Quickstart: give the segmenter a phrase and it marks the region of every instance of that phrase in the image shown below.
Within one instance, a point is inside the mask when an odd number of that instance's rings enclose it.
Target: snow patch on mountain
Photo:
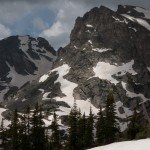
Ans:
[[[123,106],[123,103],[121,101],[117,101],[119,102],[116,102],[116,109],[117,115],[119,118],[126,119],[128,117],[133,115],[133,111],[132,111],[128,108]],[[119,122],[121,132],[123,132],[126,128],[127,130],[127,127],[128,123],[126,122]],[[124,113],[121,114],[119,111],[119,108],[122,108],[124,112]]]
[[[139,93],[141,94],[137,94],[133,92],[128,91],[126,87],[126,83],[122,81],[123,82],[121,82],[123,87],[126,91],[126,95],[131,98],[138,97],[142,97],[140,98],[144,101],[142,102],[146,102],[148,100],[150,100],[150,99],[146,98],[143,94]]]
[[[86,27],[93,28],[93,26],[89,24],[87,24]]]
[[[43,94],[43,96],[42,100],[45,100],[49,99],[48,96],[51,92],[47,92]]]
[[[62,101],[66,102],[71,108],[73,105],[75,100],[73,96],[73,90],[79,85],[68,80],[63,77],[68,74],[70,69],[70,68],[67,64],[63,64],[63,65],[59,67],[52,70],[51,71],[50,73],[56,71],[59,76],[55,82],[55,83],[59,82],[61,85],[60,87],[63,94],[65,94],[65,96],[63,97],[55,97],[54,99],[57,101]],[[93,106],[89,100],[76,100],[77,105],[81,110],[82,114],[83,113],[85,112],[87,116],[89,113],[90,107],[92,108],[93,112],[93,113],[97,114],[98,113],[98,109]],[[66,114],[68,115],[70,111],[70,108],[60,107],[59,108],[60,110],[59,115],[65,115],[63,114],[67,115]],[[46,99],[46,96],[45,97]]]
[[[135,10],[141,13],[144,13],[146,19],[150,19],[150,11],[142,8],[141,7],[138,7],[134,8]]]
[[[89,42],[92,46],[92,41],[90,40],[88,40],[88,44]]]
[[[147,29],[150,30],[150,25],[147,21],[140,18],[136,18],[126,14],[122,14],[122,17],[123,15],[126,19],[127,18],[132,21],[137,23]]]
[[[137,29],[132,27],[128,27],[131,29],[135,31],[136,33],[137,31]]]
[[[137,74],[134,70],[132,66],[133,66],[134,62],[134,60],[131,60],[131,61],[125,64],[124,64],[121,66],[110,65],[109,63],[103,62],[98,62],[96,66],[97,67],[93,67],[93,70],[95,74],[92,78],[95,77],[99,77],[101,79],[107,80],[116,85],[116,84],[120,82],[118,81],[114,78],[113,79],[112,75],[121,76],[126,74],[127,72],[133,75],[136,75]]]
[[[4,118],[2,115],[3,112],[7,110],[3,108],[0,108],[0,122],[1,124],[3,118],[4,120],[3,119],[4,126],[6,129],[11,122],[5,119]]]
[[[92,48],[93,51],[96,51],[100,53],[112,50],[111,48]]]
[[[150,146],[150,139],[148,138],[149,139],[145,139],[133,141],[126,141],[122,142],[114,143],[108,145],[97,147],[90,149],[88,150],[149,150]]]
[[[113,16],[112,17],[116,22],[125,23],[125,21],[124,20],[120,20],[120,19]]]
[[[50,76],[48,74],[44,74],[39,80],[39,82],[44,82],[46,80],[48,80],[46,79]]]

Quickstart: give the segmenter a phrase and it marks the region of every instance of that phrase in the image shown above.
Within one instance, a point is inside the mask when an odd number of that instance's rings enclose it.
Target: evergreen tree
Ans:
[[[32,150],[42,150],[40,149],[44,150],[45,148],[45,128],[41,125],[43,125],[42,116],[41,108],[40,110],[38,104],[36,104],[32,119],[31,126],[32,126],[31,130],[32,146]]]
[[[78,143],[79,145],[78,144],[79,149],[84,149],[86,144],[85,141],[85,134],[86,124],[86,120],[85,113],[81,116],[83,117],[80,116],[78,120],[77,134],[78,136]]]
[[[136,138],[136,134],[140,131],[141,127],[140,122],[140,118],[138,117],[140,117],[135,108],[132,118],[131,117],[130,122],[128,126],[127,133],[128,140],[129,138],[131,140]]]
[[[20,146],[20,142],[19,131],[18,133],[20,126],[19,125],[18,112],[16,108],[13,115],[13,118],[11,122],[10,128],[11,138],[11,149],[14,150],[19,150]]]
[[[52,132],[51,141],[51,145],[53,150],[60,150],[61,148],[60,138],[59,133],[59,128],[58,124],[57,117],[56,113],[54,112],[53,116],[53,120],[51,126]]]
[[[116,138],[116,134],[119,133],[119,128],[117,120],[118,119],[117,116],[116,111],[116,107],[113,95],[111,94],[113,93],[110,93],[107,98],[106,105],[106,132],[107,130],[106,135],[106,144],[108,144],[114,142]]]
[[[77,129],[77,119],[78,115],[77,117],[78,114],[76,102],[74,102],[73,108],[71,110],[69,117],[69,127],[70,125],[69,132],[68,142],[67,146],[68,144],[68,149],[71,150],[78,150],[78,144]]]
[[[103,115],[102,109],[101,106],[98,114],[98,120],[96,126],[96,131],[97,145],[99,146],[104,144],[105,143],[106,135],[106,130],[107,132],[106,125],[106,119]]]
[[[92,109],[90,107],[90,111],[89,116],[87,120],[86,128],[85,135],[85,140],[86,148],[91,148],[94,144],[94,139],[93,130],[94,118],[92,113]]]
[[[20,146],[21,150],[28,150],[26,149],[30,150],[31,149],[31,145],[30,136],[27,132],[27,124],[28,126],[27,121],[28,123],[27,115],[24,114],[20,119],[21,119],[20,126],[19,135],[20,133],[20,141],[21,139]]]

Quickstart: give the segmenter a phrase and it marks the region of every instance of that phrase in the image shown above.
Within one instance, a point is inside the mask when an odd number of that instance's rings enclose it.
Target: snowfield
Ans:
[[[7,110],[3,108],[0,108],[0,123],[1,123],[3,118],[4,118],[2,115],[3,112]],[[3,121],[5,129],[6,128],[8,127],[8,126],[11,122],[5,119]]]
[[[150,139],[144,139],[140,140],[134,141],[129,141],[114,143],[104,146],[102,146],[90,149],[91,150],[150,150]]]
[[[112,75],[121,76],[126,74],[127,72],[133,75],[136,75],[137,74],[132,67],[134,64],[134,60],[131,60],[131,61],[127,63],[122,65],[123,66],[118,66],[112,65],[108,63],[102,62],[98,62],[96,66],[97,67],[93,67],[93,70],[95,74],[94,78],[95,77],[99,77],[101,79],[107,80],[116,85],[118,83],[119,83],[116,79],[112,77]],[[120,73],[120,74],[117,73],[121,72]]]
[[[140,18],[136,18],[126,14],[123,14],[121,15],[128,19],[132,21],[137,23],[142,26],[148,30],[150,30],[150,25],[147,21]]]
[[[100,53],[112,50],[111,48],[94,48],[91,50],[99,52]]]
[[[73,96],[73,90],[79,85],[77,84],[72,82],[64,78],[64,76],[68,74],[70,70],[70,66],[69,68],[68,64],[63,64],[63,65],[50,71],[50,73],[54,72],[55,70],[59,76],[55,82],[55,83],[59,82],[61,84],[60,88],[63,94],[65,94],[65,96],[63,97],[55,97],[54,99],[57,101],[63,101],[65,102],[71,107],[73,106],[75,100]],[[86,99],[88,100],[76,100],[76,103],[78,107],[79,109],[80,107],[81,113],[85,113],[87,115],[89,114],[90,108],[91,107],[94,114],[97,114],[99,110],[91,104],[90,100]],[[65,107],[60,106],[60,108],[59,106],[60,111],[56,111],[57,115],[61,116],[62,115],[68,115],[70,112],[71,108],[67,108]],[[43,94],[43,96],[42,100],[50,99],[47,97],[50,92],[46,92],[48,93]],[[44,75],[43,78],[44,80]]]

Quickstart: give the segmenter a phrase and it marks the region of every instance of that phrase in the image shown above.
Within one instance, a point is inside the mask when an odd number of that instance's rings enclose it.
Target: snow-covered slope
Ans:
[[[19,89],[19,88],[27,82],[31,82],[45,73],[49,70],[51,69],[52,64],[56,57],[56,53],[55,51],[49,44],[46,40],[42,38],[38,38],[36,39],[29,36],[12,36],[7,38],[0,41],[0,70],[0,101],[3,101],[3,98],[7,100],[6,96],[4,97],[5,94],[15,87],[15,90]]]
[[[104,146],[96,147],[88,150],[149,150],[150,148],[150,139],[141,139],[143,140],[132,141],[128,141],[115,143]]]

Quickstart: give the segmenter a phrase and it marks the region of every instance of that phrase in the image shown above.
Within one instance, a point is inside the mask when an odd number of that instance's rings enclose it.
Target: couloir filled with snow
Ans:
[[[78,86],[77,84],[70,81],[64,78],[64,76],[68,74],[70,69],[69,65],[65,64],[63,64],[63,65],[50,71],[50,73],[54,72],[55,70],[59,76],[57,80],[56,79],[55,83],[59,82],[61,85],[60,90],[61,88],[62,93],[66,95],[63,97],[55,97],[53,98],[57,101],[63,101],[65,102],[71,107],[73,106],[75,100],[73,96],[73,90]],[[81,112],[86,114],[87,116],[89,113],[90,107],[91,107],[94,114],[96,114],[98,113],[98,109],[91,104],[90,100],[86,99],[88,100],[76,100],[76,102],[79,109],[80,107]],[[68,115],[70,112],[71,108],[67,108],[65,107],[60,106],[59,108],[61,110],[56,112],[58,115]],[[45,75],[40,78],[39,82],[44,82],[47,78],[47,76]],[[47,93],[43,94],[43,100],[49,99],[47,97],[49,93],[48,91]]]

